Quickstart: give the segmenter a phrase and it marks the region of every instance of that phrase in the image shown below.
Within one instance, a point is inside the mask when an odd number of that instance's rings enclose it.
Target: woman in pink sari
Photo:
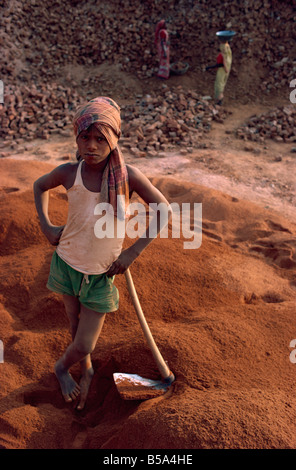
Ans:
[[[156,45],[159,61],[159,67],[158,71],[157,76],[164,79],[168,79],[170,72],[170,55],[169,36],[166,27],[165,20],[161,20],[156,26],[155,35],[155,47]]]

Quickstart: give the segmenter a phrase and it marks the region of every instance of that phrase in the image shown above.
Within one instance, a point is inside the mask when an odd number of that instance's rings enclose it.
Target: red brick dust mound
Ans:
[[[113,380],[113,372],[134,373],[152,379],[159,379],[159,372],[143,335],[127,291],[124,276],[117,276],[116,280],[121,300],[119,312],[108,315],[93,356],[95,373],[86,407],[82,412],[76,412],[74,404],[64,404],[52,367],[70,342],[69,329],[61,298],[45,288],[53,249],[44,238],[39,228],[32,193],[32,181],[45,172],[44,163],[0,162],[5,188],[14,187],[16,191],[2,190],[1,198],[0,338],[4,346],[4,362],[0,363],[1,379],[0,402],[0,445],[5,448],[48,449],[184,449],[207,448],[294,448],[296,444],[295,433],[295,364],[290,361],[290,343],[296,336],[294,323],[295,303],[295,225],[275,213],[207,188],[166,178],[153,178],[154,183],[172,203],[203,203],[203,239],[199,249],[184,249],[184,239],[158,237],[132,265],[131,270],[143,310],[156,342],[176,377],[167,394],[147,401],[125,401],[120,398]],[[67,212],[66,197],[62,191],[51,191],[50,213],[55,224],[65,223]],[[13,164],[23,177],[22,187],[12,173]],[[79,381],[79,367],[74,367],[72,374]]]

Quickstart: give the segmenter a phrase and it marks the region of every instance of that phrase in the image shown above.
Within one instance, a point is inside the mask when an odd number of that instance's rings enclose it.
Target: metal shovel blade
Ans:
[[[165,381],[161,380],[155,380],[144,378],[136,374],[114,373],[113,375],[116,386],[119,393],[122,398],[126,400],[146,400],[160,396],[167,392],[173,380],[166,379]]]

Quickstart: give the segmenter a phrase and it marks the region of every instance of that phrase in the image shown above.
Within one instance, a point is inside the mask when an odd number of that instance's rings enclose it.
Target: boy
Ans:
[[[118,310],[118,292],[113,283],[114,276],[125,271],[154,238],[149,238],[149,226],[144,237],[139,238],[133,245],[122,251],[124,234],[117,235],[116,225],[120,219],[125,219],[129,198],[134,190],[147,204],[154,203],[166,208],[171,215],[168,201],[137,168],[124,164],[122,155],[117,143],[121,133],[120,107],[111,99],[106,97],[99,97],[92,100],[78,110],[74,118],[74,131],[78,148],[78,162],[62,164],[49,173],[39,178],[34,184],[35,203],[42,231],[51,243],[57,247],[53,255],[47,287],[53,291],[62,294],[65,307],[70,323],[72,342],[63,355],[55,364],[55,373],[60,385],[65,401],[70,402],[80,395],[79,410],[83,409],[94,372],[90,357],[102,329],[106,313]],[[50,221],[48,214],[48,191],[62,184],[67,190],[69,206],[67,222],[65,226],[54,226]],[[94,227],[98,217],[95,207],[100,203],[108,203],[112,209],[108,215],[115,225],[114,238],[97,238]],[[79,361],[81,365],[82,376],[79,386],[69,373],[70,367]],[[161,229],[160,222],[161,214],[157,212],[157,234]]]

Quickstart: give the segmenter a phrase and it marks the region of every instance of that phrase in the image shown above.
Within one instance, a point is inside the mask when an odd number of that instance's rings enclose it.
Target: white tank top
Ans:
[[[100,202],[100,193],[91,192],[83,184],[81,173],[82,160],[78,166],[75,180],[73,186],[67,191],[68,199],[68,215],[67,222],[56,250],[57,254],[69,265],[76,270],[85,274],[101,274],[107,271],[113,262],[117,259],[121,252],[125,231],[121,225],[121,230],[117,230],[117,219],[114,215],[104,211],[100,216],[98,213],[98,209],[94,210]]]

